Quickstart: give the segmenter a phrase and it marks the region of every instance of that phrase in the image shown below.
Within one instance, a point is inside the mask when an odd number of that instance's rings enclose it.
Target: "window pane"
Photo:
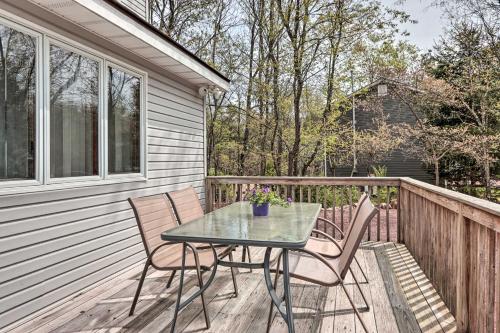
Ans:
[[[140,79],[112,67],[108,67],[108,155],[108,159],[109,173],[140,173]]]
[[[30,36],[0,24],[0,180],[35,179],[35,158],[36,132],[35,128],[36,118],[36,39]]]
[[[99,97],[98,90],[99,62],[51,44],[50,50],[50,177],[69,177],[98,175],[98,105]]]

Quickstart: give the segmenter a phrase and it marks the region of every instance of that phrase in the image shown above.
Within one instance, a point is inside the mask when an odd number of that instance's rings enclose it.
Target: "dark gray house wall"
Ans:
[[[355,100],[362,100],[369,94],[371,98],[376,98],[381,104],[381,110],[386,118],[387,124],[400,124],[402,123],[415,124],[416,120],[415,116],[403,102],[391,93],[392,83],[387,83],[382,81],[380,84],[386,84],[388,91],[387,95],[379,97],[377,90],[378,84],[375,84],[369,88],[367,93],[355,96]],[[401,150],[396,150],[389,156],[376,165],[383,165],[387,167],[387,176],[396,177],[410,177],[427,182],[432,182],[434,177],[432,174],[427,171],[426,167],[421,161],[414,157],[408,156]],[[373,111],[364,109],[359,106],[356,109],[356,131],[374,128],[374,122],[377,116]],[[352,165],[340,167],[330,171],[330,175],[341,176],[350,176],[352,171]],[[368,176],[367,166],[358,163],[357,170],[357,176]],[[346,113],[344,119],[347,121],[352,121],[352,109]]]

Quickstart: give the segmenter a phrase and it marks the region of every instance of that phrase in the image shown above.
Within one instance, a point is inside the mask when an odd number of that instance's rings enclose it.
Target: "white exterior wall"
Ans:
[[[146,20],[148,20],[148,0],[119,0],[119,2],[128,8],[133,12],[142,18]]]
[[[62,29],[57,31],[90,47],[95,44],[96,48],[147,73],[147,161],[148,181],[119,182],[112,184],[98,183],[94,186],[72,187],[72,184],[39,190],[27,191],[23,189],[16,194],[0,194],[0,328],[31,314],[145,258],[145,255],[132,210],[126,198],[160,193],[192,185],[200,195],[200,200],[204,205],[204,122],[202,98],[198,95],[196,87],[187,85],[175,77],[133,59],[126,59],[126,50],[103,50],[104,42],[85,40]],[[32,20],[48,29],[51,24],[37,18]]]

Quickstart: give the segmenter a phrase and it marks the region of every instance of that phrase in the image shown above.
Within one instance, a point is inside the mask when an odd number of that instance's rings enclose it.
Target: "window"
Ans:
[[[140,78],[113,67],[108,67],[108,156],[108,171],[110,174],[131,173],[140,173],[141,157],[140,139],[141,137],[140,114],[141,102],[141,82]]]
[[[65,177],[94,176],[99,174],[98,151],[98,122],[99,88],[99,62],[55,45],[51,45],[49,70],[50,76],[50,93],[49,98],[50,120],[50,178]]]
[[[0,23],[0,160],[0,181],[10,180],[35,179],[36,173],[36,100],[37,95],[36,90],[37,68],[36,64],[37,50],[37,38],[36,38]]]
[[[379,97],[386,96],[387,94],[388,88],[387,90],[387,85],[382,85],[382,84],[377,86],[378,90],[378,95]]]
[[[70,183],[79,186],[98,181],[115,182],[122,180],[144,180],[147,172],[146,160],[146,118],[144,114],[146,74],[95,50],[79,44],[62,36],[47,35],[25,27],[35,25],[20,18],[15,20],[18,24],[0,15],[0,189],[24,186],[59,184],[58,188]]]

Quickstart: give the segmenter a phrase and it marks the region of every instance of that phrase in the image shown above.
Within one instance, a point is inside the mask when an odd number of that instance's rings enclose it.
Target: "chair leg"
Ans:
[[[204,297],[204,293],[201,293],[200,295],[202,302],[203,309],[205,318],[206,326],[207,329],[210,329],[210,320],[206,306],[205,298]],[[197,267],[196,271],[197,271],[198,280],[200,289],[203,287],[203,283],[202,274],[200,270],[200,267]]]
[[[270,306],[268,320],[267,324],[266,333],[269,333],[270,331],[272,321],[273,307],[273,302],[271,299]],[[278,282],[279,276],[279,270],[281,258],[281,255],[279,255],[276,268],[277,269],[276,271],[274,283],[274,289],[276,290]]]
[[[351,305],[363,328],[366,333],[368,333],[369,332],[364,322],[361,317],[359,312],[349,294],[345,286],[342,281],[340,283]]]
[[[143,284],[145,278],[150,264],[150,260],[148,259],[145,264],[142,272],[141,277],[139,281],[139,284],[137,288],[129,314],[129,316],[132,316],[134,312]]]
[[[361,272],[361,274],[362,274],[365,281],[364,283],[369,283],[369,281],[359,262],[356,257],[357,256],[354,256],[354,260],[359,268]]]
[[[178,314],[180,309],[182,293],[183,286],[184,280],[185,267],[186,259],[186,247],[187,247],[186,243],[183,243],[182,254],[181,269],[179,281],[178,294],[175,307],[173,319],[171,325],[170,333],[174,333],[175,331],[176,322]]]
[[[230,268],[231,272],[232,278],[234,290],[235,297],[238,297],[238,289],[235,272],[236,270],[235,266]],[[231,250],[228,255],[229,257],[230,262],[233,262],[233,255]]]
[[[176,272],[176,270],[173,270],[170,276],[166,286],[167,289],[170,288],[172,282],[175,276]]]
[[[350,271],[352,276],[353,276],[354,281],[362,297],[363,301],[365,305],[365,307],[360,309],[364,311],[369,311],[370,308],[365,295],[364,294],[358,282],[351,269],[349,267],[349,271]]]

